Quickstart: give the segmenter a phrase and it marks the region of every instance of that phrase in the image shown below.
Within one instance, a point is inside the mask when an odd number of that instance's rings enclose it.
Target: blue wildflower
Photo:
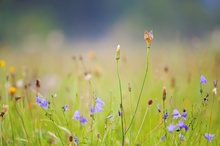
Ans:
[[[167,127],[168,132],[173,132],[175,130],[176,126],[171,124],[168,126]]]
[[[200,84],[206,84],[207,82],[206,78],[202,75],[200,77]]]
[[[74,141],[76,144],[78,146],[78,144],[79,142],[77,137],[75,135],[74,140]]]
[[[163,116],[163,119],[166,119],[168,117],[168,113],[167,110]]]
[[[118,116],[121,116],[121,112],[119,110],[118,112]]]
[[[80,118],[80,112],[77,110],[76,110],[73,117],[72,118],[72,119],[79,120]]]
[[[90,106],[90,115],[93,115],[96,111],[94,107],[92,106]]]
[[[49,108],[48,107],[48,101],[44,99],[39,97],[40,96],[36,96],[36,104],[40,106],[45,109]]]
[[[213,134],[211,134],[205,133],[204,136],[209,142],[211,142],[215,135]]]
[[[181,116],[185,121],[186,119],[187,114],[185,109],[184,109],[182,114]]]
[[[103,110],[102,105],[100,104],[96,104],[95,108],[95,112],[102,112]]]
[[[175,109],[173,112],[172,117],[173,115],[173,119],[176,119],[182,116],[180,114],[178,111],[178,110]]]
[[[80,117],[79,121],[80,119],[80,124],[85,125],[87,122],[86,118],[82,116],[83,117]]]
[[[184,128],[186,132],[187,130],[188,132],[188,128],[189,129],[187,125],[184,124],[184,121],[179,121],[176,125],[178,126],[180,130]]]
[[[159,141],[163,141],[165,138],[165,136],[162,136]]]
[[[96,98],[96,104],[100,104],[98,105],[103,106],[104,104],[104,103],[100,98]]]
[[[63,106],[62,105],[62,109],[65,111],[69,110],[68,109],[68,104],[67,104]]]

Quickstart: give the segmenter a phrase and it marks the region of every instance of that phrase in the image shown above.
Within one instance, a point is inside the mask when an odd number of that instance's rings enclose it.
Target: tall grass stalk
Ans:
[[[121,81],[119,73],[118,63],[118,59],[116,59],[117,74],[119,83],[120,95],[120,99],[121,99],[120,103],[121,117],[121,124],[122,130],[121,128],[122,136],[122,146],[124,146],[124,140],[125,136],[124,129],[124,124],[123,115],[124,117],[123,108],[123,103],[122,94]]]
[[[125,132],[125,136],[126,134],[129,130],[130,129],[136,115],[138,107],[139,107],[139,105],[142,94],[146,79],[146,78],[148,71],[149,61],[150,49],[150,45],[147,46],[146,61],[146,68],[143,81],[142,84],[140,92],[137,103],[134,114],[130,123],[128,126],[128,127]]]

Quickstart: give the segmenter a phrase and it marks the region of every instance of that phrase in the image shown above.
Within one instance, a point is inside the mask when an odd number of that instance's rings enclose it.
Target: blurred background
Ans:
[[[37,50],[48,49],[99,49],[103,49],[104,44],[115,48],[118,43],[125,44],[128,46],[143,42],[143,33],[145,29],[154,31],[155,40],[158,42],[178,42],[183,40],[197,42],[205,40],[211,40],[213,44],[218,44],[220,40],[220,0],[193,0],[178,1],[174,0],[166,1],[145,0],[135,1],[131,0],[123,1],[113,0],[109,1],[97,0],[71,0],[61,1],[55,0],[51,1],[39,0],[0,0],[0,50],[7,49]]]

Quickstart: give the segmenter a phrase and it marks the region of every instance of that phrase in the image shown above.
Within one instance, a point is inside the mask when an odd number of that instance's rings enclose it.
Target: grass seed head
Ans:
[[[120,45],[118,45],[116,51],[116,60],[119,60],[120,58]]]
[[[164,102],[166,99],[166,87],[163,87],[162,93],[163,91],[162,98]]]

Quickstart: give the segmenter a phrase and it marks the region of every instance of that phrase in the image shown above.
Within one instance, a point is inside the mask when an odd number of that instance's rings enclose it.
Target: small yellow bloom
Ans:
[[[0,67],[4,67],[5,65],[5,61],[4,60],[0,60]]]
[[[16,93],[16,88],[12,86],[12,87],[9,88],[9,93],[12,95],[14,95],[15,91]]]
[[[144,38],[146,42],[147,43],[151,43],[151,41],[152,41],[154,37],[153,36],[153,31],[152,30],[149,32],[145,30],[144,34]]]
[[[14,67],[12,65],[9,69],[10,74],[11,73],[14,73]]]
[[[88,52],[89,59],[90,58],[91,59],[95,59],[95,52],[91,50]]]

